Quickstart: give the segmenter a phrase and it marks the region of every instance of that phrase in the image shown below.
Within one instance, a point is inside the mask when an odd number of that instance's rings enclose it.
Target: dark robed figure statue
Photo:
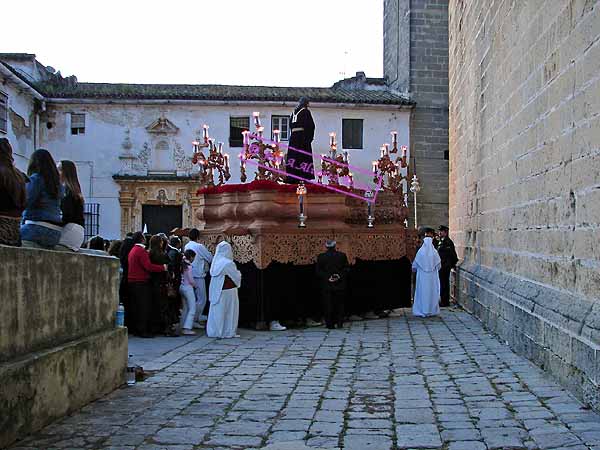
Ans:
[[[315,125],[311,113],[308,108],[309,102],[307,98],[302,97],[290,118],[290,123],[291,135],[289,141],[289,147],[286,159],[286,170],[288,174],[285,181],[291,184],[297,184],[304,179],[310,180],[315,179],[312,155],[312,143],[314,136]],[[310,154],[302,153],[294,149],[298,149]],[[293,175],[302,179],[296,178],[288,175]]]

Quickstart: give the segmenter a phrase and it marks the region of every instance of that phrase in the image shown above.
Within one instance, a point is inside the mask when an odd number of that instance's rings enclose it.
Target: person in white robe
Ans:
[[[430,232],[426,232],[426,236],[421,247],[418,251],[412,266],[412,270],[416,273],[416,284],[413,307],[413,315],[420,317],[428,317],[440,314],[440,288],[439,271],[441,264],[441,260],[439,255],[433,244],[433,239]]]
[[[210,306],[207,324],[207,336],[219,338],[229,338],[238,337],[237,330],[239,315],[239,308],[238,289],[241,284],[241,273],[237,268],[233,259],[233,254],[231,245],[228,242],[224,241],[217,245],[215,253],[210,270],[211,279],[209,289],[209,296]]]

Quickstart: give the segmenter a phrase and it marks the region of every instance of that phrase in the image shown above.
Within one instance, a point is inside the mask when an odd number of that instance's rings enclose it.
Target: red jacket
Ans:
[[[165,270],[163,265],[151,263],[149,253],[141,246],[136,244],[130,252],[128,256],[128,282],[149,282],[151,272],[161,272]]]

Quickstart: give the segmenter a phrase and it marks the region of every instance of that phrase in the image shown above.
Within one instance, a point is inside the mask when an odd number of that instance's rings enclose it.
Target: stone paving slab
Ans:
[[[584,407],[542,371],[487,333],[476,319],[460,310],[444,310],[439,318],[415,319],[406,311],[386,319],[350,323],[342,330],[313,329],[264,332],[241,330],[241,339],[217,340],[204,337],[189,339],[164,338],[144,341],[136,353],[144,355],[144,364],[157,372],[143,383],[120,389],[14,445],[13,450],[55,449],[186,450],[264,449],[269,450],[369,450],[431,449],[452,450],[532,449],[600,449],[600,416]],[[137,342],[130,341],[130,347],[135,355]]]

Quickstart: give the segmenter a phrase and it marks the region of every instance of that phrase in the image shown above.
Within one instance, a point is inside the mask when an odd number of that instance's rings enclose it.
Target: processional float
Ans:
[[[286,309],[299,301],[298,296],[315,296],[315,292],[290,292],[290,282],[299,283],[300,288],[313,285],[314,269],[310,269],[328,239],[337,240],[338,248],[347,254],[357,286],[352,289],[352,296],[369,296],[369,308],[377,309],[410,305],[410,263],[416,251],[417,230],[408,227],[408,190],[416,196],[418,185],[416,174],[411,176],[406,145],[398,148],[397,133],[391,132],[391,146],[385,143],[380,149],[380,156],[368,170],[350,165],[348,151],[338,152],[335,132],[329,134],[329,152],[315,156],[319,159],[318,170],[311,169],[310,179],[298,180],[298,184],[286,184],[286,144],[281,142],[279,130],[273,130],[273,140],[265,139],[259,113],[253,113],[254,131],[243,131],[243,146],[239,158],[239,184],[229,184],[233,161],[223,150],[223,145],[209,137],[208,125],[203,126],[202,137],[193,142],[193,163],[197,165],[199,206],[194,212],[205,243],[212,252],[223,238],[232,244],[235,260],[242,271],[248,290],[240,289],[241,307],[247,322],[262,324],[275,303],[280,303]],[[395,301],[386,301],[389,280],[396,280]],[[368,300],[357,298],[353,303],[358,305]]]

